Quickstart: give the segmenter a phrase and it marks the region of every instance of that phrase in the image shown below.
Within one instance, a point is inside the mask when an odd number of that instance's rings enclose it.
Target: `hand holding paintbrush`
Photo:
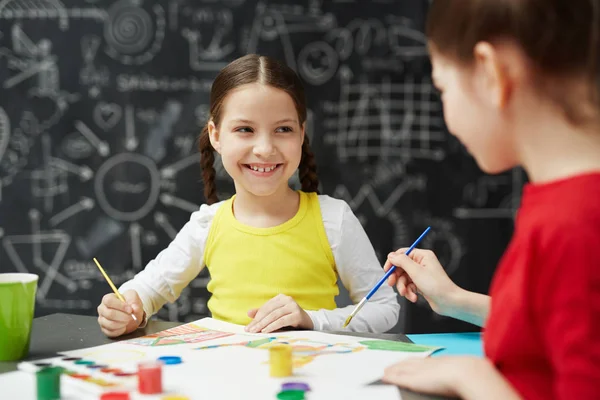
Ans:
[[[98,312],[99,316],[98,321],[103,332],[110,337],[115,337],[135,330],[143,319],[143,305],[137,293],[133,290],[124,291],[121,295],[98,261],[94,257],[94,261],[114,293],[108,294],[103,297],[102,302],[98,308]],[[140,317],[135,317],[137,313]]]
[[[358,304],[346,320],[343,326],[345,328],[350,323],[352,319],[360,310],[364,305],[373,295],[388,278],[393,274],[396,269],[396,266],[392,266],[371,290]],[[416,240],[412,245],[406,252],[406,255],[410,254],[410,253],[429,231],[431,227],[427,227],[427,228]]]

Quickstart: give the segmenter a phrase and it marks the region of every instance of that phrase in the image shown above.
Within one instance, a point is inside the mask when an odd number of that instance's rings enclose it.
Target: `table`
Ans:
[[[55,356],[57,352],[67,351],[107,344],[119,340],[123,340],[138,337],[168,329],[183,324],[179,322],[170,322],[151,319],[145,328],[139,329],[132,333],[115,339],[108,338],[100,331],[96,317],[61,313],[35,318],[33,322],[30,350],[27,360],[32,360],[51,357]],[[330,333],[411,342],[404,334],[375,334],[339,332],[335,331]],[[401,389],[402,400],[425,400],[446,399],[443,397],[432,396],[419,394]],[[17,370],[17,362],[0,362],[0,374]]]

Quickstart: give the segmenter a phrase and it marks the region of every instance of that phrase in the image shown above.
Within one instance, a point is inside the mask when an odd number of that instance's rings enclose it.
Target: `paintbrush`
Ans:
[[[123,296],[119,293],[117,289],[113,283],[99,263],[96,258],[93,258],[94,261],[102,274],[118,298],[125,303],[127,303]],[[133,319],[137,322],[137,319],[133,313],[131,315]]]
[[[392,265],[390,269],[386,273],[371,290],[357,305],[352,312],[345,321],[343,328],[347,327],[350,322],[353,318],[364,305],[373,295],[395,270],[396,266]],[[431,227],[427,227],[423,233],[418,237],[405,254],[409,255],[410,253],[429,231]]]

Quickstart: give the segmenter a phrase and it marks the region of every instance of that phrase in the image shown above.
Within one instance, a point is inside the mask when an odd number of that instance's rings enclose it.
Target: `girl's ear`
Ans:
[[[501,109],[505,108],[510,99],[513,88],[513,78],[511,75],[512,69],[510,64],[514,60],[510,59],[505,52],[489,43],[485,42],[479,42],[474,49],[474,56],[476,65],[483,76],[483,85],[488,95],[488,100],[496,107]]]
[[[305,134],[306,122],[304,122],[301,126],[301,142],[305,141],[304,140]]]
[[[220,138],[218,130],[213,120],[212,119],[207,123],[209,138],[212,146],[220,155]]]

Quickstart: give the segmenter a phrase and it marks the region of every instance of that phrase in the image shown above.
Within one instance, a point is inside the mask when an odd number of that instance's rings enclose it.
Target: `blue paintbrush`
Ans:
[[[346,320],[343,326],[345,328],[349,324],[352,319],[364,305],[373,295],[395,270],[397,266],[392,266],[373,288],[358,304]],[[420,235],[407,251],[405,254],[409,255],[410,253],[429,231],[431,227],[427,227],[424,232]]]

